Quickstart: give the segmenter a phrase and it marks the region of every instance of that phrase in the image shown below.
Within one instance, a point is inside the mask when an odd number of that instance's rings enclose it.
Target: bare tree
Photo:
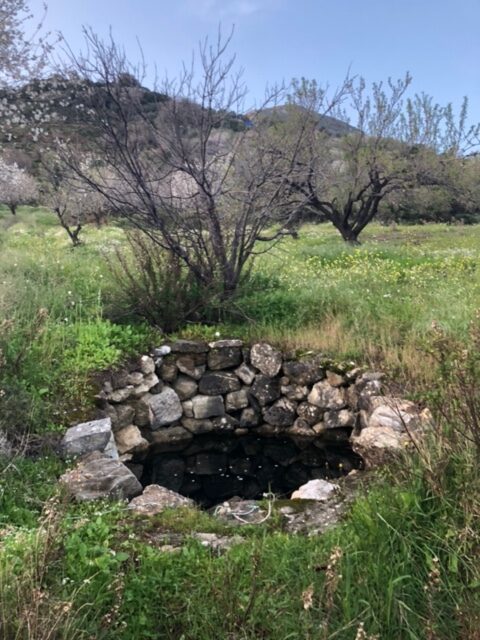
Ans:
[[[368,93],[364,79],[359,78],[352,82],[344,96],[342,117],[353,112],[357,119],[356,126],[342,136],[333,138],[319,128],[311,114],[316,114],[318,100],[324,100],[324,92],[312,81],[297,82],[292,104],[300,106],[310,115],[311,131],[298,164],[298,174],[291,186],[304,200],[305,208],[332,222],[346,241],[357,244],[361,232],[378,214],[381,203],[419,185],[453,187],[452,172],[446,171],[446,164],[457,159],[467,132],[467,102],[464,102],[459,118],[455,119],[451,106],[441,107],[424,94],[407,99],[407,91],[411,82],[409,74],[395,82],[374,84]]]
[[[38,198],[38,190],[36,180],[23,169],[19,167],[16,163],[9,164],[0,158],[0,203],[7,205],[14,216],[18,206],[21,205],[33,204]]]
[[[43,187],[41,191],[41,203],[55,213],[60,224],[71,240],[73,247],[79,246],[82,242],[80,235],[86,224],[94,221],[98,224],[107,217],[111,209],[108,201],[98,190],[94,189],[85,181],[79,180],[77,175],[61,162],[49,158],[44,160],[42,167],[42,178]],[[94,179],[94,172],[88,162],[84,158],[80,165],[84,173]]]
[[[240,74],[234,72],[234,59],[226,53],[230,38],[219,37],[212,46],[207,41],[199,48],[199,67],[184,68],[178,79],[164,81],[161,92],[150,92],[142,88],[142,71],[130,65],[119,47],[112,41],[105,43],[91,32],[87,32],[88,56],[71,56],[70,64],[76,76],[84,81],[83,100],[92,134],[87,140],[91,153],[101,159],[110,176],[108,181],[91,180],[77,163],[75,153],[63,154],[65,161],[92,186],[108,198],[118,214],[143,231],[162,248],[178,258],[198,284],[226,300],[235,292],[243,275],[247,274],[255,256],[290,232],[296,214],[295,195],[291,190],[288,178],[296,169],[295,159],[301,147],[301,132],[288,148],[287,159],[278,156],[268,141],[270,125],[251,126],[259,109],[249,112],[250,118],[242,117],[246,92]],[[283,95],[282,90],[274,89],[267,94],[265,104],[274,105]]]

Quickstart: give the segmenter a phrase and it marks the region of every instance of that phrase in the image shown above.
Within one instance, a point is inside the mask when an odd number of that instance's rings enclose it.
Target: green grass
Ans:
[[[89,379],[92,373],[118,364],[124,359],[148,348],[153,340],[153,331],[139,323],[112,323],[104,314],[104,299],[111,284],[108,280],[109,270],[105,259],[122,239],[122,232],[117,229],[92,229],[87,232],[88,242],[73,251],[64,235],[47,212],[22,209],[12,224],[12,214],[0,213],[0,315],[6,320],[0,327],[0,347],[5,363],[0,382],[9,394],[0,399],[1,427],[10,430],[26,430],[36,433],[65,428],[74,413],[78,417],[84,412],[91,411],[92,395]],[[8,396],[16,395],[16,400],[7,406]]]
[[[0,461],[0,632],[5,639],[68,640],[75,638],[113,639],[162,638],[169,640],[305,640],[379,638],[391,640],[477,639],[480,621],[478,548],[480,543],[478,454],[463,435],[458,401],[432,361],[424,350],[431,325],[435,320],[458,345],[449,342],[453,362],[461,362],[469,325],[480,307],[480,227],[434,225],[391,228],[372,225],[366,230],[361,248],[346,247],[329,226],[306,226],[297,240],[287,240],[257,262],[252,282],[236,302],[241,314],[229,314],[227,325],[187,327],[179,334],[212,338],[216,335],[271,338],[292,349],[317,349],[337,358],[347,357],[394,372],[411,391],[436,400],[455,402],[460,424],[441,424],[429,449],[380,475],[355,503],[343,523],[320,538],[286,535],[274,521],[241,530],[244,541],[219,557],[188,536],[192,532],[239,533],[202,512],[190,509],[167,512],[149,522],[129,515],[122,503],[65,504],[55,499],[55,481],[64,466],[48,449],[72,418],[89,415],[92,392],[91,375],[145,349],[161,338],[131,316],[120,317],[117,301],[118,293],[106,260],[123,242],[123,231],[117,227],[85,228],[83,245],[74,251],[48,211],[22,208],[16,218],[0,208],[0,303],[1,325],[0,426],[13,437],[29,436],[35,455]],[[166,538],[186,536],[181,552],[162,549]]]
[[[269,531],[265,526],[257,529],[220,557],[188,537],[179,551],[168,550],[168,535],[182,531],[218,530],[208,516],[188,510],[162,515],[147,523],[127,515],[121,504],[98,503],[62,510],[47,550],[38,548],[46,542],[20,531],[6,535],[2,551],[2,560],[18,558],[20,542],[23,568],[18,568],[20,580],[46,555],[49,559],[48,566],[42,568],[40,585],[49,608],[58,607],[58,603],[69,603],[68,631],[61,631],[59,637],[126,638],[154,638],[200,640],[215,638],[274,638],[302,640],[339,637],[354,640],[361,622],[369,635],[407,640],[427,638],[473,638],[479,609],[478,572],[474,553],[478,540],[452,492],[436,496],[426,478],[420,474],[398,484],[385,475],[383,485],[374,486],[364,498],[358,499],[345,523],[325,535],[310,538]],[[306,591],[312,591],[312,607],[303,607]],[[0,589],[0,609],[9,595]],[[222,525],[221,533],[229,533],[228,526]]]

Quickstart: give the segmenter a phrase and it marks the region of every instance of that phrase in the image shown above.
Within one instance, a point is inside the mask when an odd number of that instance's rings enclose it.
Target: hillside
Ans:
[[[306,110],[299,106],[295,106],[291,104],[285,104],[267,108],[261,110],[257,117],[273,124],[277,122],[285,123],[296,115],[303,115]],[[322,114],[315,114],[317,121],[319,130],[323,131],[333,137],[339,137],[353,133],[359,130],[346,122],[334,117]]]
[[[8,155],[14,153],[15,157],[20,159],[20,163],[27,166],[38,159],[39,149],[38,141],[48,146],[53,137],[70,138],[74,132],[80,143],[90,135],[88,124],[88,116],[84,111],[85,93],[87,89],[91,101],[105,101],[102,85],[90,83],[86,85],[74,79],[68,81],[58,76],[53,76],[43,80],[35,80],[19,88],[0,89],[0,101],[7,105],[9,117],[0,134]],[[259,121],[272,123],[285,122],[300,108],[286,104],[263,109],[254,116],[250,113],[218,112],[220,128],[236,132],[244,130]],[[125,76],[121,81],[122,90],[134,96],[142,111],[143,117],[156,118],[161,114],[162,105],[169,100],[167,95],[142,86],[133,77]],[[354,127],[334,117],[318,114],[318,127],[329,135],[337,137],[356,131]],[[186,100],[183,107],[186,126],[193,113],[202,107]],[[104,104],[106,108],[115,109],[115,104]]]

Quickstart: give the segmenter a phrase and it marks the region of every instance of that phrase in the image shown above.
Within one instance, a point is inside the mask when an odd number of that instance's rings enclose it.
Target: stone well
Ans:
[[[122,479],[127,471],[137,482],[129,484],[129,497],[150,484],[160,485],[194,499],[199,504],[209,507],[233,496],[257,499],[269,490],[285,498],[308,480],[337,477],[352,470],[384,462],[393,450],[402,448],[407,436],[425,420],[412,403],[381,395],[381,374],[363,372],[352,364],[339,366],[319,357],[300,359],[264,343],[245,345],[241,340],[222,340],[211,342],[181,340],[156,349],[129,367],[109,374],[96,398],[101,415],[100,420],[71,427],[61,444],[65,456],[79,456],[95,451],[121,465]]]

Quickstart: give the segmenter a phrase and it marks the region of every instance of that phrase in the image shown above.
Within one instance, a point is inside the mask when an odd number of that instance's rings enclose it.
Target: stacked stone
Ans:
[[[248,349],[241,340],[221,340],[209,343],[198,341],[181,340],[154,350],[150,356],[142,356],[136,368],[112,374],[97,399],[106,416],[110,417],[120,456],[136,456],[169,445],[176,447],[186,444],[196,435],[210,433],[233,433],[240,436],[253,432],[263,436],[276,435],[305,438],[324,438],[346,442],[358,421],[358,388],[365,383],[358,368],[341,373],[330,370],[318,360],[308,362],[285,358],[280,351],[265,343],[257,343]],[[374,393],[378,393],[379,381],[369,381],[375,385]]]
[[[347,472],[362,462],[368,467],[378,466],[404,447],[413,432],[429,421],[429,415],[420,414],[413,403],[397,398],[381,396],[381,374],[363,372],[358,368],[335,366],[317,357],[307,361],[283,354],[269,344],[257,343],[249,347],[239,340],[222,340],[211,342],[181,340],[154,350],[123,370],[110,373],[96,399],[103,414],[103,419],[71,427],[61,442],[64,457],[82,457],[82,470],[67,478],[76,495],[85,500],[104,495],[132,497],[141,491],[140,478],[144,485],[155,483],[201,500],[203,496],[214,502],[233,495],[256,497],[273,486],[283,495],[307,481]]]

